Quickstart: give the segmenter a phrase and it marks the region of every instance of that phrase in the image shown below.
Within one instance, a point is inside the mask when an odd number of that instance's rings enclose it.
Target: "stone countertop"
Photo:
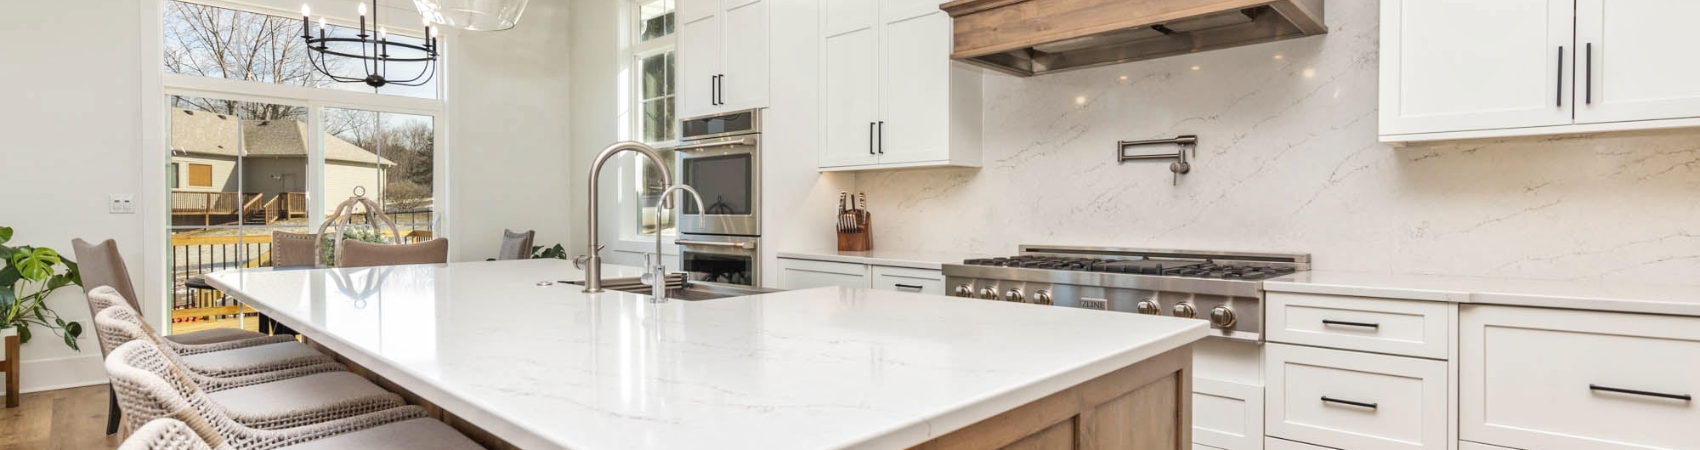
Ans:
[[[1466,303],[1691,316],[1700,316],[1700,285],[1687,285],[1590,281],[1570,281],[1422,275],[1382,274],[1341,271],[1311,271],[1263,281],[1265,291],[1357,296]]]
[[[209,283],[330,349],[521,448],[564,449],[783,448],[787,449],[900,448],[924,442],[1090,379],[1204,338],[1207,332],[1201,321],[861,289],[823,288],[705,301],[652,302],[648,296],[621,292],[587,294],[571,284],[538,285],[539,281],[577,280],[582,274],[565,260],[529,260],[345,269],[285,270],[238,269],[208,275]],[[636,268],[608,265],[609,276],[636,273]]]
[[[943,264],[960,264],[963,260],[973,258],[986,258],[991,256],[973,254],[938,252],[920,252],[896,250],[878,250],[854,252],[846,251],[820,250],[818,251],[786,251],[777,253],[777,258],[797,259],[901,267],[931,270],[941,270]]]

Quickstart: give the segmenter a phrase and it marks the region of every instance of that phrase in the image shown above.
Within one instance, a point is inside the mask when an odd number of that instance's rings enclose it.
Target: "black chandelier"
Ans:
[[[371,14],[373,27],[377,27],[375,36],[368,34],[366,18],[368,11],[366,3],[359,3],[359,31],[355,38],[327,36],[325,18],[321,16],[318,23],[318,37],[311,36],[309,23],[310,7],[304,4],[302,8],[302,37],[308,48],[308,58],[314,68],[334,81],[346,83],[362,82],[374,88],[392,84],[404,86],[421,86],[431,81],[436,71],[436,62],[438,58],[438,30],[432,27],[429,19],[424,19],[425,35],[423,45],[389,41],[387,31],[377,24],[378,0],[372,0]],[[362,78],[335,75],[330,69],[327,56],[350,58],[359,60],[366,76]],[[389,62],[421,62],[423,67],[420,72],[407,79],[390,79],[388,72]],[[358,44],[358,55],[341,44],[337,50],[330,47],[332,43]],[[395,56],[390,54],[392,47],[405,53]]]

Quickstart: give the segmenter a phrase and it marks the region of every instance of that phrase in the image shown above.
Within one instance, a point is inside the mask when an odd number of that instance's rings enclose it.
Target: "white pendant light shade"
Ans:
[[[517,25],[528,0],[413,0],[420,14],[430,21],[450,27],[473,31],[496,31],[509,29]]]

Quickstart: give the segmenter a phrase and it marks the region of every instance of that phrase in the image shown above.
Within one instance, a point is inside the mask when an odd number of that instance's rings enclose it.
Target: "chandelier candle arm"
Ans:
[[[423,18],[424,32],[419,45],[403,41],[393,43],[389,41],[386,27],[380,26],[378,21],[377,0],[372,0],[370,11],[375,34],[368,34],[367,21],[368,7],[366,3],[358,3],[360,33],[354,38],[329,36],[325,17],[321,16],[319,20],[319,33],[316,38],[311,35],[311,11],[308,5],[303,4],[302,37],[307,46],[313,67],[332,81],[345,83],[362,82],[374,88],[392,84],[407,86],[422,86],[434,79],[439,53],[439,27],[433,27],[430,17]],[[359,60],[366,75],[362,78],[338,76],[330,71],[334,66],[327,56],[334,56]],[[423,63],[419,74],[405,80],[391,79],[387,76],[390,61]],[[330,48],[332,43],[356,44],[360,51],[356,55],[345,46],[337,49]],[[389,53],[392,46],[406,50],[404,54],[393,56]]]

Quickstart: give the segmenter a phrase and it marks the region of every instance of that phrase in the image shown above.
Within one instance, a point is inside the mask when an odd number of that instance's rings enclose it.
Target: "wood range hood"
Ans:
[[[1322,34],[1328,31],[1323,21],[1323,0],[954,0],[940,6],[953,20],[954,51],[951,58],[1022,77]]]

